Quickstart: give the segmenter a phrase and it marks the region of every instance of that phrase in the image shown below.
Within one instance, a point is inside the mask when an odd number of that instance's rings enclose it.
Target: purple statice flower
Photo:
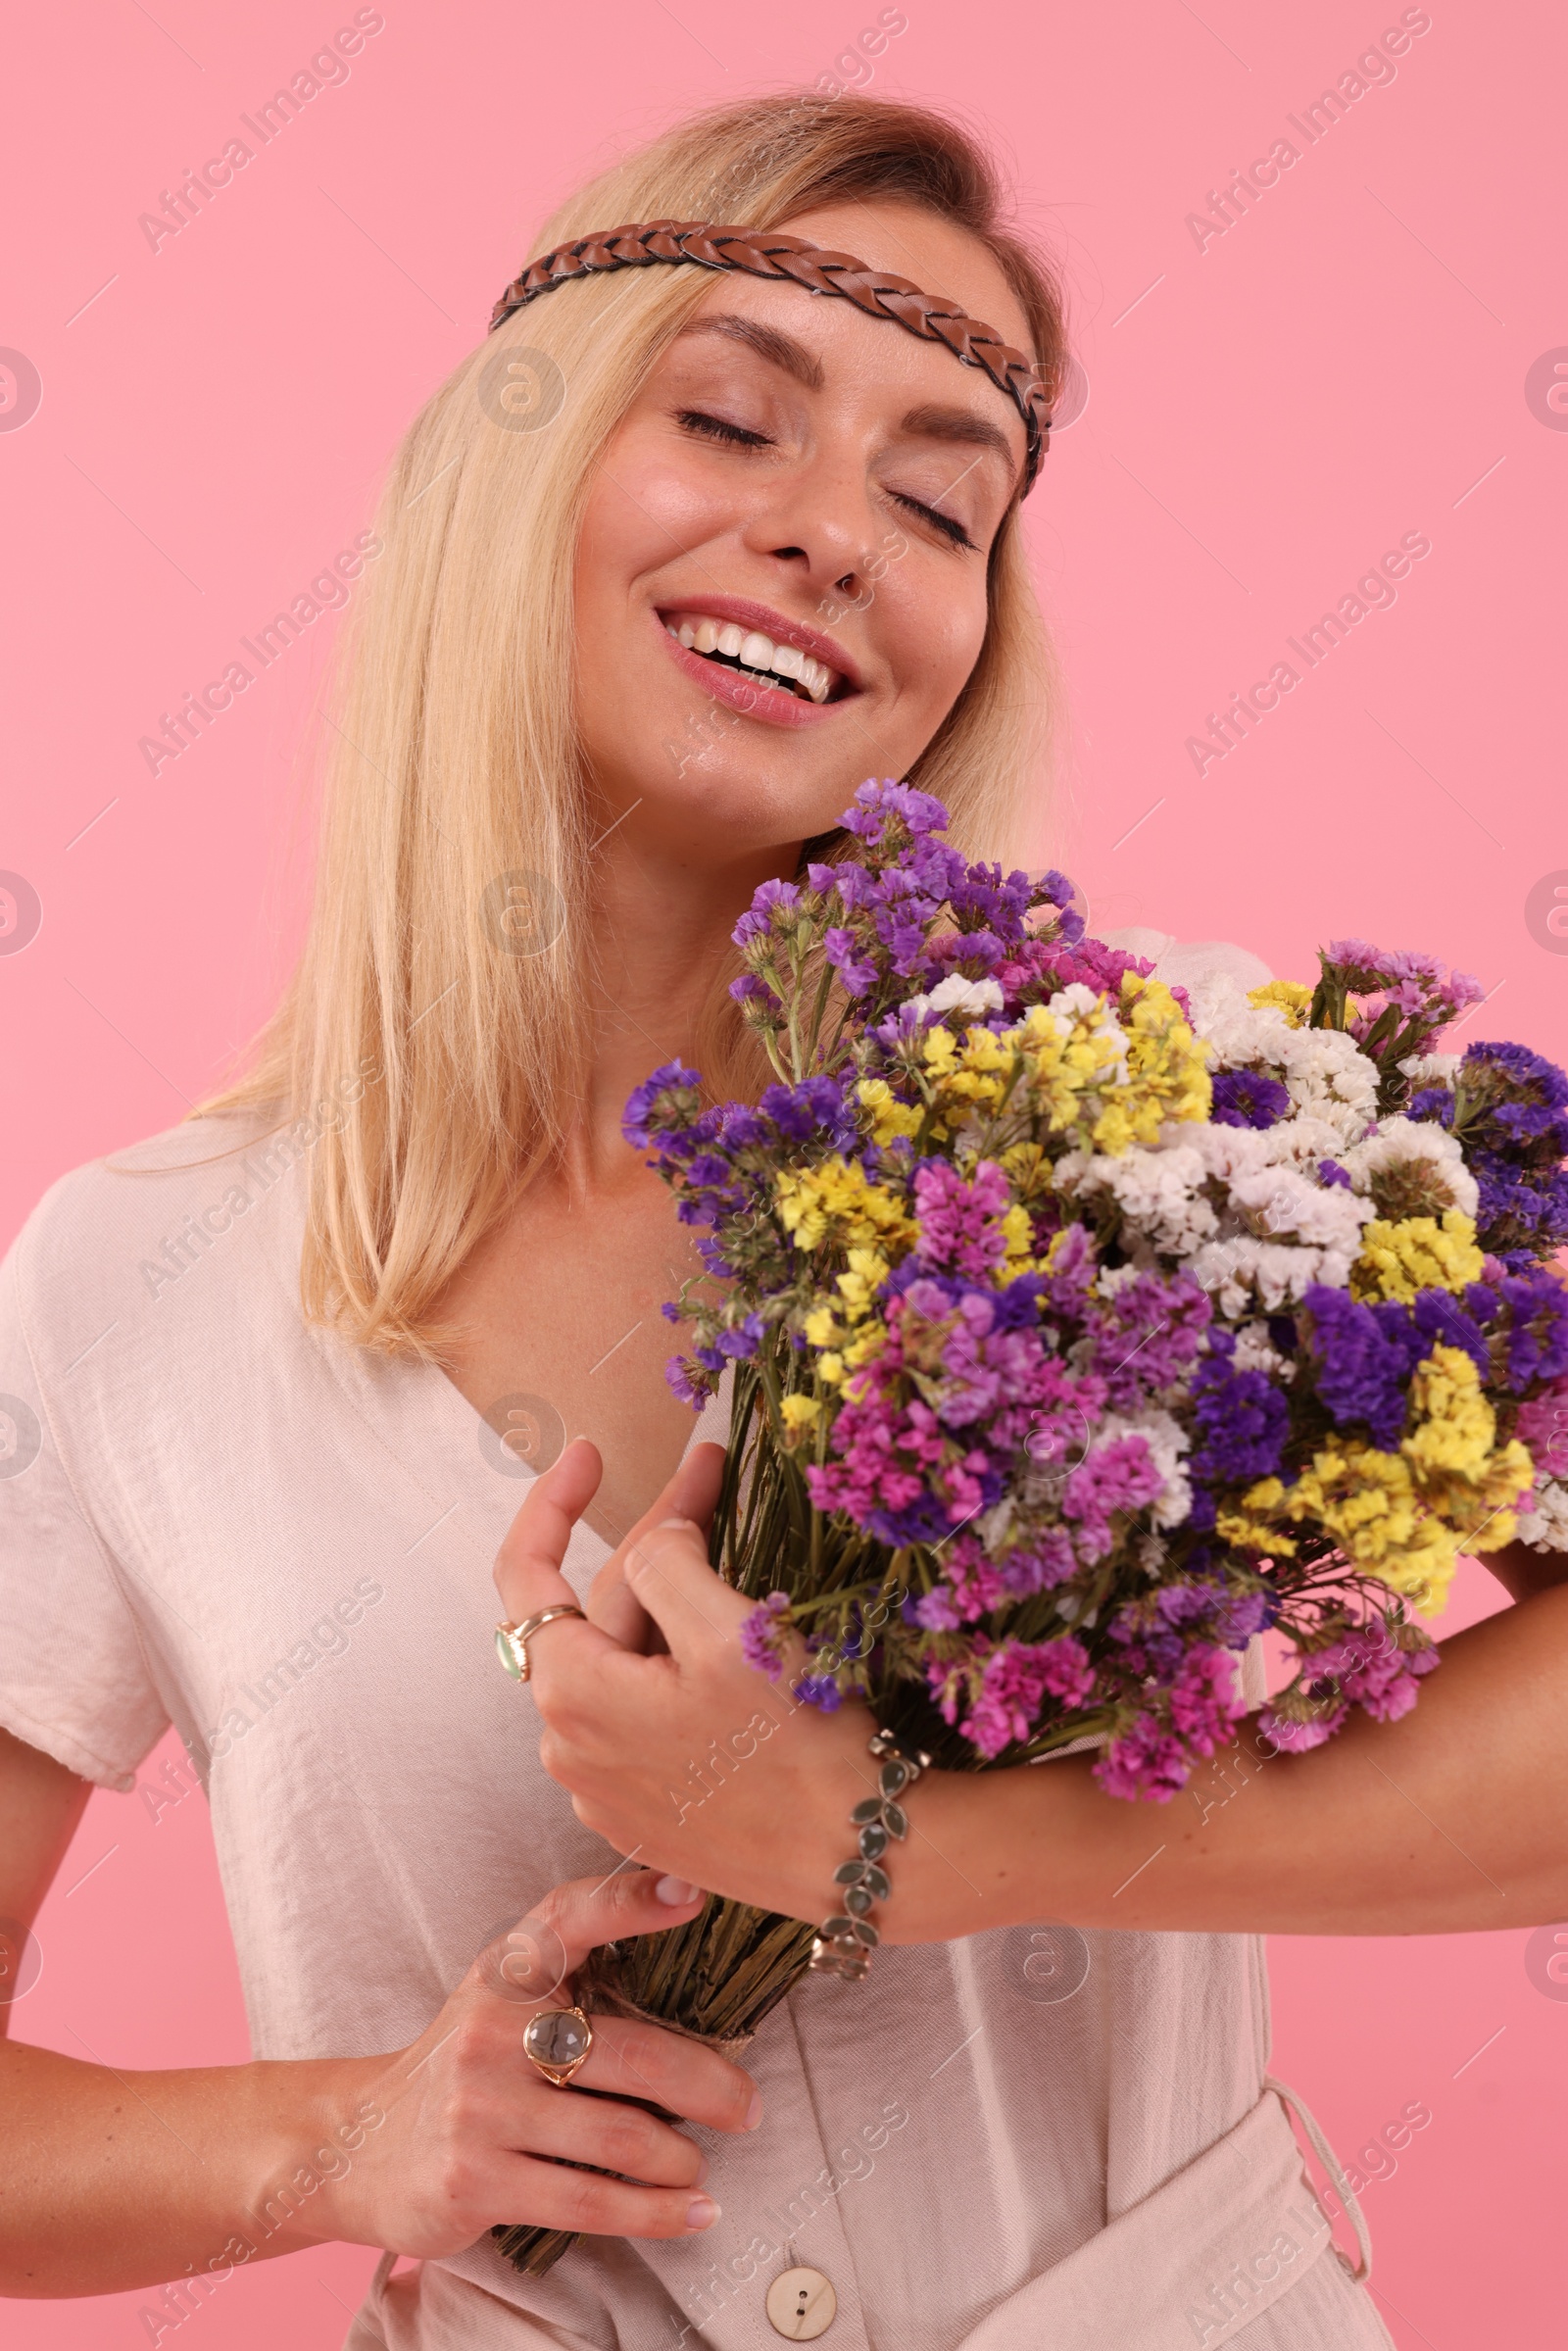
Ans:
[[[666,1136],[694,1123],[701,1111],[700,1075],[677,1058],[654,1070],[630,1095],[622,1114],[622,1132],[628,1144],[659,1149]]]
[[[1380,1314],[1376,1307],[1354,1301],[1346,1291],[1316,1284],[1304,1291],[1302,1304],[1310,1320],[1310,1344],[1317,1395],[1337,1428],[1359,1422],[1366,1426],[1374,1445],[1382,1450],[1394,1450],[1403,1434],[1408,1410],[1409,1382],[1417,1362],[1430,1350],[1424,1341],[1412,1346],[1414,1322],[1396,1307],[1393,1315]]]
[[[755,939],[765,936],[783,926],[774,920],[775,914],[791,915],[799,908],[800,891],[796,884],[777,879],[762,882],[754,894],[751,906],[741,917],[732,934],[735,945],[745,946]]]
[[[843,1695],[835,1679],[829,1675],[813,1675],[808,1673],[801,1675],[792,1686],[792,1692],[799,1701],[824,1712],[837,1711],[843,1702]]]
[[[1217,1329],[1208,1332],[1208,1351],[1191,1381],[1195,1444],[1190,1457],[1191,1476],[1202,1488],[1244,1483],[1280,1473],[1290,1426],[1289,1399],[1261,1370],[1239,1368],[1234,1363],[1235,1339],[1231,1333]],[[1212,1500],[1204,1509],[1195,1510],[1194,1524],[1213,1525]]]
[[[783,1590],[774,1590],[741,1621],[739,1632],[740,1646],[747,1664],[776,1683],[783,1669],[783,1648],[792,1630],[789,1596]]]
[[[863,996],[875,985],[880,975],[876,963],[857,955],[857,940],[854,932],[842,927],[831,927],[824,932],[823,945],[827,960],[838,972],[848,994],[857,998]]]
[[[1568,1368],[1568,1289],[1556,1269],[1541,1266],[1526,1273],[1507,1275],[1493,1287],[1498,1301],[1505,1333],[1502,1348],[1502,1372],[1509,1391],[1517,1396],[1538,1382],[1557,1380]],[[1474,1285],[1471,1299],[1484,1286]]]
[[[667,1359],[664,1368],[664,1380],[678,1399],[700,1414],[716,1391],[717,1381],[705,1367],[693,1359],[676,1355]]]
[[[1332,1158],[1324,1157],[1317,1162],[1317,1179],[1324,1188],[1336,1188],[1352,1189],[1351,1180],[1347,1170]]]
[[[1108,1298],[1085,1304],[1086,1337],[1073,1347],[1073,1362],[1103,1379],[1109,1405],[1117,1411],[1131,1411],[1184,1378],[1196,1358],[1213,1310],[1207,1294],[1187,1274],[1165,1277],[1147,1271],[1118,1287]]]
[[[1264,1073],[1249,1069],[1219,1071],[1213,1076],[1211,1121],[1218,1125],[1266,1129],[1277,1123],[1291,1108],[1291,1098],[1287,1087]]]
[[[1235,1656],[1228,1648],[1197,1646],[1190,1649],[1169,1690],[1170,1721],[1178,1734],[1201,1754],[1207,1755],[1228,1739],[1232,1725],[1248,1711],[1240,1690]]]
[[[1033,1733],[1045,1698],[1052,1695],[1067,1710],[1083,1706],[1095,1692],[1095,1671],[1080,1641],[1070,1633],[1040,1644],[1006,1641],[992,1644],[984,1636],[976,1637],[971,1658],[953,1665],[934,1659],[927,1663],[928,1682],[946,1722],[957,1725],[975,1749],[989,1761],[1012,1742],[1026,1740]]]
[[[1076,1545],[1080,1558],[1090,1564],[1109,1552],[1115,1541],[1112,1514],[1134,1512],[1158,1496],[1164,1481],[1145,1437],[1132,1433],[1101,1442],[1068,1474],[1062,1486],[1061,1504],[1063,1515],[1077,1524]]]

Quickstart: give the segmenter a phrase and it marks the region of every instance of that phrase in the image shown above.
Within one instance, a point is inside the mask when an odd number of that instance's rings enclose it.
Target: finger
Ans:
[[[603,1879],[583,1878],[557,1886],[511,1929],[496,1938],[476,1957],[471,1975],[486,1989],[530,2011],[540,2004],[569,2005],[571,1979],[593,1949],[608,1942],[666,1929],[695,1917],[708,1896],[684,1880],[647,1869],[621,1867]]]
[[[688,1452],[651,1507],[640,1518],[595,1577],[586,1604],[590,1620],[627,1648],[646,1654],[653,1645],[654,1622],[625,1582],[626,1553],[666,1517],[688,1518],[706,1529],[716,1505],[723,1473],[724,1447],[706,1441]]]
[[[650,2100],[671,2114],[728,2133],[755,2129],[761,2118],[760,2094],[752,2076],[709,2045],[644,2021],[593,2013],[594,2041],[588,2057],[574,2080],[589,2087],[621,2096]]]
[[[495,1581],[511,1623],[557,1603],[576,1603],[576,1594],[563,1573],[563,1563],[575,1526],[601,1481],[602,1465],[597,1449],[584,1438],[570,1444],[552,1467],[534,1480],[503,1542],[494,1568]]]
[[[628,1547],[625,1568],[628,1588],[660,1628],[676,1659],[715,1643],[727,1644],[735,1639],[740,1622],[751,1613],[754,1604],[724,1582],[709,1564],[706,1544],[698,1528],[689,1520],[669,1517]]]
[[[505,2141],[517,2151],[591,2165],[649,2185],[695,2188],[708,2172],[708,2161],[692,2139],[642,2106],[612,2097],[580,2094],[585,2067],[563,2092],[542,2082],[524,2057],[522,2067],[540,2094],[509,2101],[509,2118],[503,2126]]]
[[[496,2223],[506,2226],[516,2212],[526,2212],[531,2226],[592,2235],[660,2238],[687,2236],[716,2221],[721,2207],[701,2188],[650,2188],[619,2181],[595,2171],[580,2170],[524,2155],[508,2159],[504,2188],[506,2209],[496,2211]]]

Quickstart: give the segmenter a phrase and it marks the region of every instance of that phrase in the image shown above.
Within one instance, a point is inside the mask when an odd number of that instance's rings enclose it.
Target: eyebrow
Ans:
[[[810,389],[823,390],[826,379],[819,360],[791,334],[738,314],[714,313],[699,316],[681,328],[680,336],[703,333],[720,334],[744,344]],[[1010,474],[1017,469],[1017,456],[1001,426],[965,407],[927,403],[910,410],[902,420],[901,430],[906,434],[989,450],[1000,457]]]

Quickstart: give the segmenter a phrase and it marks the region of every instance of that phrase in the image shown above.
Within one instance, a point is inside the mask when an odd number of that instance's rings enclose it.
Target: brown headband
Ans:
[[[535,261],[507,289],[493,309],[489,330],[552,286],[587,275],[656,262],[692,263],[715,269],[737,269],[762,278],[793,281],[812,293],[845,296],[872,318],[892,320],[916,336],[945,344],[963,364],[980,367],[1018,410],[1026,429],[1026,454],[1020,496],[1032,487],[1048,444],[1047,391],[1034,361],[1004,343],[993,328],[889,271],[873,270],[854,256],[823,249],[782,232],[662,220],[587,235]]]

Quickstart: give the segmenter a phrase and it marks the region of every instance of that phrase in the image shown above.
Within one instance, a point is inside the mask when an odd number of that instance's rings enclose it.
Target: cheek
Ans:
[[[987,627],[988,612],[983,573],[959,580],[945,569],[921,565],[918,575],[907,562],[893,568],[877,592],[883,607],[883,650],[890,660],[903,697],[944,712],[957,696],[980,655]]]

